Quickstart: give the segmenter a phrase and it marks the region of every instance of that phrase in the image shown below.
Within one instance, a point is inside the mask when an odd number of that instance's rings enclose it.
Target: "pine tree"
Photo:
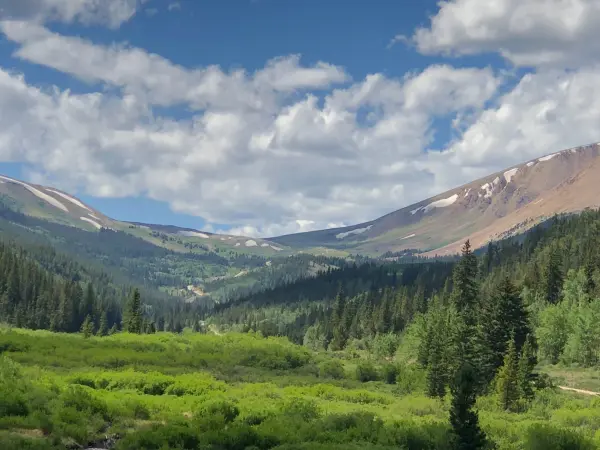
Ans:
[[[139,290],[136,288],[132,293],[126,309],[126,318],[124,321],[124,330],[131,333],[141,334],[143,330],[142,328],[143,324],[143,320],[141,310],[141,302]]]
[[[427,395],[433,398],[437,397],[441,399],[445,396],[446,390],[445,385],[446,387],[446,368],[443,363],[442,347],[441,342],[435,342],[430,352],[427,368],[426,382],[427,388]]]
[[[102,337],[102,336],[106,336],[108,333],[108,326],[107,315],[105,311],[102,312],[102,313],[98,331],[97,334]]]
[[[86,339],[93,335],[93,323],[90,316],[88,314],[85,319],[82,325],[81,330],[81,331]]]
[[[461,259],[455,268],[453,276],[453,283],[454,287],[452,297],[458,313],[464,314],[467,319],[467,324],[474,324],[475,318],[475,310],[477,306],[479,293],[478,278],[478,264],[477,259],[471,249],[470,241],[467,240],[461,250],[462,255]]]
[[[544,292],[547,301],[553,304],[557,303],[560,298],[560,296],[563,284],[563,277],[561,256],[561,252],[558,245],[554,245],[550,252],[546,265],[544,267],[542,276]]]
[[[113,335],[119,332],[118,331],[118,330],[116,322],[110,329],[108,333],[109,335]]]
[[[341,285],[334,301],[331,319],[331,325],[333,334],[332,339],[329,345],[329,348],[334,351],[342,350],[346,344],[348,334],[348,330],[344,321],[344,312],[346,305],[346,300]]]
[[[473,254],[469,240],[467,240],[462,249],[462,255],[461,259],[454,269],[453,278],[453,283],[452,302],[459,315],[456,324],[457,331],[455,344],[457,348],[457,367],[460,367],[467,362],[471,368],[475,367],[477,357],[474,349],[476,333],[476,320],[479,296],[478,271],[478,264],[476,256]]]
[[[476,400],[476,379],[474,370],[469,363],[464,363],[458,371],[455,381],[451,389],[452,394],[452,398],[450,414],[450,422],[453,433],[453,448],[457,450],[474,450],[487,448],[489,445],[485,434],[479,425],[478,414],[473,410]]]
[[[535,352],[535,345],[533,336],[530,333],[527,338],[521,352],[518,365],[518,375],[519,393],[522,398],[526,400],[531,400],[534,395],[533,389],[534,369],[537,363],[537,358]]]
[[[476,351],[478,363],[478,370],[484,387],[495,378],[498,369],[502,366],[509,340],[514,341],[517,353],[519,353],[527,337],[531,332],[528,319],[528,315],[518,291],[508,277],[504,277],[496,287],[492,296],[488,301],[483,303],[479,316],[479,322],[477,330],[477,338]]]
[[[520,396],[519,381],[519,375],[518,358],[515,344],[513,339],[511,339],[504,359],[504,363],[498,373],[496,380],[496,389],[498,396],[499,406],[506,411],[516,411],[518,407],[518,401]]]

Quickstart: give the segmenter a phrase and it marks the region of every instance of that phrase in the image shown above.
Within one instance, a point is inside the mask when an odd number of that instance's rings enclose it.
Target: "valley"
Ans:
[[[597,403],[600,338],[600,220],[594,181],[599,151],[596,145],[554,154],[474,182],[360,226],[265,239],[212,234],[173,226],[118,222],[61,191],[3,177],[0,224],[0,448],[19,449],[249,449],[271,450],[359,448],[456,449],[464,427],[475,427],[482,448],[512,449],[591,449],[600,446]],[[457,421],[459,413],[476,419]]]

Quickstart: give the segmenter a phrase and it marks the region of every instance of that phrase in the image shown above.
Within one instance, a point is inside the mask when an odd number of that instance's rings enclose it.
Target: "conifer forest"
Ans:
[[[136,271],[115,269],[123,249],[104,247],[111,257],[99,262],[14,233],[2,232],[0,263],[0,449],[279,449],[596,449],[600,442],[600,211],[589,210],[577,215],[556,216],[523,234],[474,249],[467,240],[456,258],[319,258],[320,270],[311,276],[297,275],[257,281],[251,288],[232,289],[218,298],[190,302],[157,289],[151,266],[138,265]],[[304,265],[305,258],[290,259],[289,264]]]

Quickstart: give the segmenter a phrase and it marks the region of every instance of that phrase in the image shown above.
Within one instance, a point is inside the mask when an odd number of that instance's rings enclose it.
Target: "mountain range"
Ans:
[[[349,227],[323,230],[264,239],[229,235],[220,235],[182,227],[118,221],[109,217],[73,196],[58,189],[29,183],[0,175],[0,201],[8,208],[29,216],[93,232],[103,229],[121,231],[173,251],[188,252],[197,248],[224,251],[267,257],[307,253],[330,256],[346,256],[352,254],[371,256],[410,253],[428,256],[449,255],[458,252],[463,241],[468,238],[475,247],[481,247],[491,240],[497,240],[520,233],[556,214],[571,213],[600,206],[600,144],[592,144],[550,154],[498,172],[393,212],[375,220]]]

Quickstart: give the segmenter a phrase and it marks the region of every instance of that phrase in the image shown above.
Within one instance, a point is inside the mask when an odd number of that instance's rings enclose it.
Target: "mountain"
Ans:
[[[173,251],[188,252],[202,252],[207,250],[232,251],[239,253],[269,257],[286,251],[284,247],[262,239],[239,236],[213,234],[193,229],[173,226],[118,221],[107,216],[71,195],[55,188],[25,182],[0,175],[0,201],[4,206],[28,216],[92,232],[104,229],[122,231]]]
[[[4,206],[26,215],[92,232],[104,229],[120,231],[175,252],[183,253],[214,254],[227,258],[243,255],[265,258],[284,257],[300,253],[337,257],[358,254],[367,256],[398,255],[409,253],[430,256],[456,254],[467,237],[475,247],[522,232],[556,214],[577,212],[600,206],[600,187],[597,181],[600,174],[600,144],[591,144],[554,153],[514,166],[393,212],[373,221],[349,227],[295,234],[265,239],[213,234],[198,230],[174,226],[118,221],[107,216],[68,194],[57,189],[24,182],[0,175],[0,201]]]
[[[591,144],[554,153],[496,173],[391,213],[373,221],[349,227],[282,236],[270,240],[280,245],[293,248],[322,247],[367,255],[381,255],[387,252],[397,253],[412,252],[431,256],[457,253],[464,240],[468,238],[476,248],[482,246],[488,242],[519,233],[556,214],[576,212],[600,206],[600,144]]]
[[[136,284],[162,295],[181,297],[190,302],[200,299],[204,303],[250,293],[301,278],[313,276],[320,271],[339,266],[344,261],[331,255],[295,254],[299,252],[263,239],[208,233],[198,230],[173,226],[119,221],[111,218],[69,194],[54,188],[26,182],[0,175],[0,241],[14,243],[35,252],[39,248],[52,248],[66,258],[108,273],[122,284]]]

